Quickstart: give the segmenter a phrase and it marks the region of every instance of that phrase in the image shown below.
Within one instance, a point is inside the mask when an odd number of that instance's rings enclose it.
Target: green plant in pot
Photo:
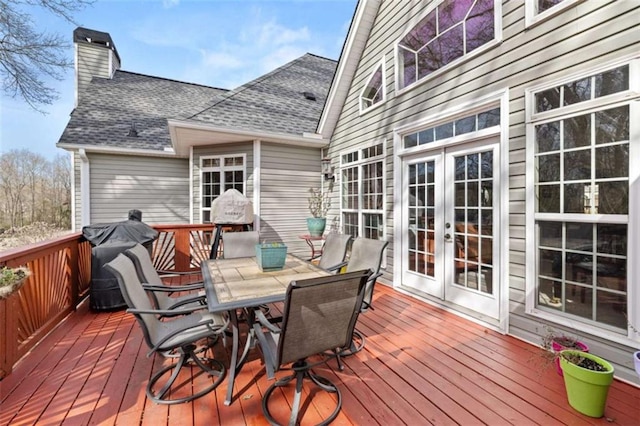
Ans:
[[[0,299],[6,298],[20,289],[26,280],[31,274],[28,268],[20,267],[16,268],[2,267],[0,270]]]
[[[307,218],[307,225],[310,236],[322,236],[326,226],[326,216],[328,211],[331,206],[331,201],[328,193],[324,192],[320,189],[316,188],[309,188],[308,206],[312,217]]]
[[[574,350],[565,350],[560,353],[560,364],[564,374],[565,387],[569,404],[579,412],[588,416],[598,418],[603,416],[609,390],[614,374],[614,367],[607,361],[592,354]]]

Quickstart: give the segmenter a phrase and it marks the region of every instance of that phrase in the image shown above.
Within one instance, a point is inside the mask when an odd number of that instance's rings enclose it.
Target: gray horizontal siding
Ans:
[[[261,173],[260,230],[262,239],[269,242],[276,241],[282,241],[286,243],[291,253],[306,257],[310,256],[310,248],[297,236],[307,233],[306,218],[310,216],[307,200],[309,187],[319,187],[321,183],[320,166],[320,149],[288,146],[269,143],[263,143],[261,147]]]
[[[84,92],[83,88],[87,86],[93,77],[110,78],[112,74],[112,70],[109,66],[109,54],[110,50],[108,48],[96,46],[84,43],[77,43],[77,53],[78,57],[77,64],[77,73],[78,95]],[[117,59],[113,65],[115,67]]]
[[[91,223],[98,223],[125,220],[130,209],[137,209],[143,212],[143,222],[150,224],[172,224],[189,223],[189,185],[188,160],[151,157],[90,154],[91,192]]]
[[[586,1],[532,27],[526,28],[524,2],[504,1],[502,8],[502,41],[491,48],[399,93],[395,91],[394,45],[436,1],[403,2],[383,0],[334,132],[329,152],[335,161],[339,153],[384,138],[392,142],[393,129],[500,90],[509,89],[509,121],[507,125],[509,149],[509,276],[505,278],[510,286],[510,333],[539,344],[540,324],[524,314],[525,282],[525,146],[525,90],[529,87],[577,73],[586,72],[597,64],[636,52],[640,49],[640,33],[638,23],[640,4],[636,1]],[[387,96],[384,104],[361,115],[359,109],[359,96],[371,73],[382,56],[385,62]],[[631,379],[630,358],[619,345],[612,344],[611,349],[594,337],[593,343],[601,354],[621,366],[619,376]],[[392,216],[394,190],[392,146],[389,142],[387,162],[387,233],[390,237],[394,231]],[[387,260],[391,262],[394,250],[387,250]]]

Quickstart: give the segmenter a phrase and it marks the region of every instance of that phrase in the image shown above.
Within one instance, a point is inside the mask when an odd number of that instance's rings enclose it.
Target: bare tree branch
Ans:
[[[93,0],[0,0],[0,75],[2,79],[2,89],[5,94],[13,98],[20,97],[35,110],[42,112],[41,106],[50,104],[58,98],[58,93],[46,84],[44,79],[49,78],[63,80],[64,70],[72,67],[73,61],[65,54],[70,46],[61,35],[37,31],[30,15],[24,11],[24,7],[41,7],[69,22],[74,23],[72,14],[93,3]]]

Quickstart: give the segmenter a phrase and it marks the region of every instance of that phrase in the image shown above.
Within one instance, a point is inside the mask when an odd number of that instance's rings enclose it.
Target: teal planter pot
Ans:
[[[256,257],[258,265],[262,271],[274,271],[283,269],[286,261],[287,250],[287,246],[281,243],[264,243],[255,245]]]
[[[599,418],[603,416],[609,389],[613,380],[614,372],[613,366],[605,360],[592,354],[573,350],[565,350],[560,353],[560,363],[563,373],[568,400],[570,405],[576,410],[581,413],[591,417]],[[577,365],[567,360],[564,355],[577,355],[591,360],[603,366],[606,371],[595,371]]]
[[[307,218],[307,225],[310,236],[322,236],[324,232],[326,225],[326,218],[317,218],[313,217],[311,218]]]

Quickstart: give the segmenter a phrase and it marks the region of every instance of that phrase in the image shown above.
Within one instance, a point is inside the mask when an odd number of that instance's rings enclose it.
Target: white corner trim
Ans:
[[[190,223],[194,225],[194,172],[193,174],[194,166],[193,147],[190,147],[189,156],[189,212],[190,210],[189,217]]]
[[[69,152],[70,156],[71,170],[70,178],[71,178],[70,186],[71,192],[71,228],[72,232],[77,232],[76,221],[77,216],[76,211],[76,205],[77,207],[76,198],[76,190],[75,179],[76,175],[75,164],[76,160],[75,159],[75,155],[73,152]]]
[[[80,192],[81,214],[81,226],[86,226],[91,224],[91,215],[90,208],[91,210],[90,178],[90,162],[84,149],[80,149],[78,152],[81,160],[80,169]]]
[[[253,229],[260,232],[261,196],[260,198],[261,190],[261,141],[257,138],[253,143],[254,156],[253,161],[253,194],[254,216],[254,220]]]

